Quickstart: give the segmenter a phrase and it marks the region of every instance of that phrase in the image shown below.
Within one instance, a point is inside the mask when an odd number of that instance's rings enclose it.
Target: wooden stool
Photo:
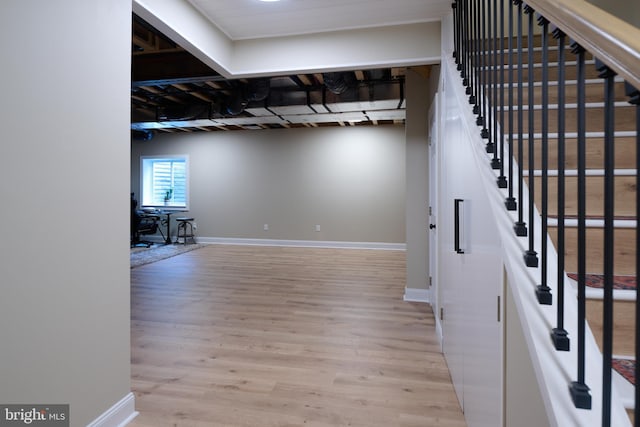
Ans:
[[[192,241],[192,243],[196,243],[195,240],[195,236],[193,224],[194,218],[190,217],[180,217],[175,219],[178,224],[176,242],[179,243],[180,238],[183,238],[183,244],[187,245],[187,240],[189,237]]]

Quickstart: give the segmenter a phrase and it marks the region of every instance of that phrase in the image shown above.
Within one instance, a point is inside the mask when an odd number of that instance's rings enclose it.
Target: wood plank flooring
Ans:
[[[130,425],[134,427],[189,426],[265,427],[276,426],[338,426],[385,427],[466,426],[443,357],[439,349],[431,309],[425,304],[402,302],[405,283],[405,253],[396,251],[351,250],[213,245],[131,270],[132,314],[132,387],[140,414]]]

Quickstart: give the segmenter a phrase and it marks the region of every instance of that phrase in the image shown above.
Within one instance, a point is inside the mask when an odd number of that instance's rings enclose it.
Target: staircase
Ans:
[[[614,381],[629,413],[633,415],[634,395],[635,340],[636,336],[635,314],[636,274],[635,259],[636,141],[635,107],[628,103],[624,89],[624,80],[617,78],[615,85],[615,203],[614,302],[613,364],[615,372]],[[600,79],[593,58],[586,60],[587,95],[586,174],[586,216],[587,220],[586,237],[586,278],[587,290],[586,315],[589,326],[602,351],[603,323],[603,285],[604,167],[604,107],[602,101],[604,93],[604,82]],[[576,87],[574,79],[567,87],[566,111],[565,170],[565,270],[573,281],[578,281],[577,234],[577,141],[575,135],[577,128]],[[548,232],[558,250],[558,213],[557,208],[558,168],[557,109],[553,104],[549,110],[549,129],[551,133],[549,141],[548,174],[549,203],[548,208]],[[535,105],[536,138],[534,142],[536,157],[534,161],[535,188],[540,189],[542,178],[540,147],[542,143],[539,133],[541,106]],[[575,55],[568,53],[567,78],[575,78]],[[523,144],[524,164],[528,163],[528,145],[525,140]],[[557,92],[557,81],[550,82],[550,95]],[[539,190],[536,194],[536,205],[539,210],[542,202]],[[549,77],[557,76],[557,70],[549,66]],[[536,84],[541,84],[541,76],[537,73],[535,78]],[[524,127],[528,126],[528,117],[525,113]],[[534,99],[540,101],[541,94]],[[538,62],[536,69],[543,65]],[[557,96],[549,98],[557,100]]]
[[[535,211],[521,212],[514,227],[521,236],[529,236],[529,250],[525,252],[525,261],[530,268],[542,265],[541,282],[537,294],[540,304],[556,303],[560,291],[556,277],[546,277],[546,263],[557,261],[534,251],[533,239],[542,240],[542,253],[547,243],[540,230],[531,231],[533,215],[542,215],[542,232],[547,232],[558,254],[558,268],[571,279],[567,282],[585,297],[585,318],[604,356],[606,368],[611,354],[612,382],[603,374],[604,389],[609,383],[616,389],[633,423],[635,402],[636,307],[637,152],[640,115],[637,106],[631,104],[634,89],[560,30],[521,1],[463,0],[454,4],[454,18],[459,26],[470,25],[456,34],[456,60],[478,119],[477,123],[487,141],[487,152],[492,153],[492,168],[501,170],[497,185],[504,189],[520,177],[505,176],[512,158],[535,203]],[[509,210],[522,209],[522,193],[512,194],[504,201]],[[512,8],[514,18],[508,25],[497,17],[506,15],[507,8]],[[605,397],[602,425],[611,425],[607,413]],[[588,408],[592,404],[573,398],[577,408]],[[580,338],[569,336],[571,348],[576,346]],[[510,40],[503,34],[519,34]],[[640,75],[637,63],[634,76]],[[535,2],[549,8],[545,1]],[[498,141],[505,139],[505,149]],[[606,144],[607,136],[614,144]]]
[[[635,250],[636,221],[635,212],[636,188],[636,135],[635,106],[629,104],[623,79],[615,78],[615,211],[614,296],[613,373],[614,383],[624,400],[629,416],[633,417],[636,324],[635,319],[636,281]],[[594,59],[588,54],[586,74],[586,169],[586,206],[587,210],[586,247],[587,290],[586,315],[589,326],[602,351],[603,323],[603,289],[604,163],[604,108],[603,104],[604,82],[599,78]],[[575,55],[567,49],[566,76],[569,80],[566,85],[565,112],[566,125],[564,170],[565,176],[565,270],[570,278],[577,284],[578,276],[577,202],[577,152],[577,91]],[[557,251],[558,247],[558,122],[558,81],[548,80],[549,89],[548,188],[548,231]],[[542,184],[541,125],[542,106],[538,103],[542,97],[542,74],[536,71],[534,97],[534,130],[534,187],[539,190]],[[524,165],[529,164],[529,149],[526,133],[528,127],[528,83],[524,83],[523,125],[525,134],[522,144]],[[549,78],[558,77],[557,63],[549,63]],[[535,199],[536,207],[541,211],[542,196],[537,190]],[[535,70],[542,70],[541,58],[536,54]],[[536,37],[536,52],[540,50],[540,38]],[[517,132],[505,123],[505,132]],[[556,47],[549,52],[558,52]],[[516,143],[514,153],[519,149]],[[527,176],[524,181],[529,185]]]

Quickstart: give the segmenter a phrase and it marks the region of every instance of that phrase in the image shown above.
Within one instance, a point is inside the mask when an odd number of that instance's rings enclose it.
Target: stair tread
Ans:
[[[636,290],[636,277],[629,275],[614,275],[614,289],[619,290]],[[598,274],[586,274],[586,286],[593,288],[603,288],[604,280],[604,275]],[[578,273],[566,273],[570,278],[577,281],[578,277]]]
[[[617,372],[624,378],[628,381],[635,386],[635,360],[625,359],[618,359],[614,358],[612,361],[612,365],[613,369]]]
[[[618,221],[622,220],[627,221],[635,221],[637,217],[626,215],[616,215],[613,219]],[[604,220],[604,216],[600,215],[586,215],[584,219],[591,220]],[[578,216],[574,214],[564,214],[564,218],[568,220],[573,220],[578,219]],[[558,219],[558,214],[548,214],[548,218]]]

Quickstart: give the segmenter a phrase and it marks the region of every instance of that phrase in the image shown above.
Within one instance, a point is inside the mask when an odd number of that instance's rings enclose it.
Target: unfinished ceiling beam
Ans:
[[[313,83],[306,74],[299,74],[298,77],[302,83],[306,86],[312,86],[313,84]]]
[[[406,73],[406,69],[404,68],[391,68],[391,74],[392,78],[396,79],[402,77],[404,77]]]
[[[157,95],[169,100],[182,104],[184,103],[180,98],[170,95],[168,95],[163,91],[159,89],[152,86],[144,86],[140,88],[143,89],[155,95]]]
[[[204,101],[207,102],[213,102],[213,100],[209,97],[193,90],[187,86],[183,84],[174,84],[172,86],[194,97]]]
[[[422,66],[410,67],[411,70],[416,72],[426,79],[429,79],[431,74],[431,66],[429,65],[426,65]]]

